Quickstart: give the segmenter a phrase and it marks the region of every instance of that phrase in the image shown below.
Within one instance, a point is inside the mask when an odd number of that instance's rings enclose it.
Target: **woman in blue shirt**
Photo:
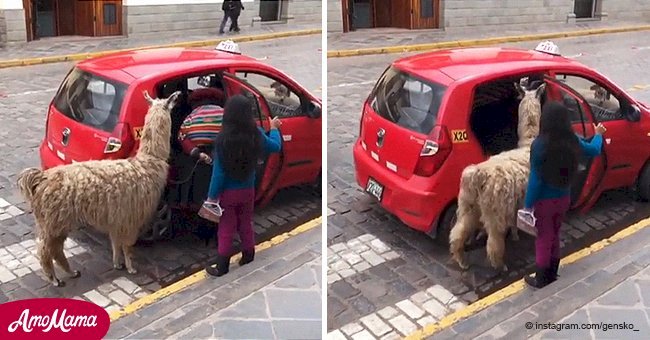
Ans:
[[[217,234],[218,240],[218,253],[216,267],[209,266],[205,269],[210,275],[221,276],[228,273],[230,261],[234,234],[238,232],[241,242],[242,257],[238,264],[243,265],[253,261],[255,249],[254,231],[252,223],[255,193],[255,170],[258,160],[266,153],[279,152],[281,148],[281,140],[278,128],[281,124],[277,118],[271,120],[271,130],[268,137],[262,128],[257,127],[252,111],[251,101],[242,95],[237,95],[228,99],[225,105],[222,129],[215,139],[214,146],[212,175],[207,199],[202,208],[215,216],[220,216]],[[219,206],[223,209],[221,213]]]
[[[525,200],[525,209],[534,211],[536,219],[537,237],[535,242],[536,262],[536,277],[526,276],[524,281],[533,287],[540,288],[556,280],[559,264],[559,231],[566,214],[570,207],[571,201],[570,195],[572,182],[577,172],[580,158],[584,155],[591,157],[598,156],[601,152],[603,140],[602,134],[607,130],[600,124],[594,127],[596,133],[590,143],[576,136],[573,130],[567,108],[558,102],[550,102],[543,107],[540,123],[540,135],[532,142],[530,157],[531,170]]]

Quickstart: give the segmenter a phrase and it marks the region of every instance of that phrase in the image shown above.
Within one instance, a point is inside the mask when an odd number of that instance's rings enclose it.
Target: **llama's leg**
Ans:
[[[124,253],[124,255],[127,271],[130,274],[136,274],[138,270],[134,267],[133,260],[133,245],[136,243],[134,242],[128,245],[123,243],[122,245],[122,249]]]
[[[505,271],[509,270],[504,263],[505,241],[506,233],[502,232],[495,228],[489,229],[485,228],[488,230],[487,251],[488,258],[493,268]]]
[[[53,253],[54,259],[57,263],[65,272],[69,274],[71,278],[76,278],[80,277],[80,272],[77,270],[72,271],[64,252],[64,245],[66,238],[67,240],[67,235],[64,236],[58,237],[54,240],[55,248]]]
[[[480,224],[477,212],[473,209],[465,207],[464,203],[460,202],[458,212],[458,220],[450,232],[450,252],[452,257],[462,269],[467,269],[470,267],[466,262],[464,251],[466,241],[476,230]]]
[[[116,236],[112,235],[110,235],[111,244],[112,244],[113,261],[113,265],[114,269],[120,270],[124,269],[124,265],[122,261],[122,246],[118,241]]]
[[[53,252],[55,251],[54,246],[53,238],[49,236],[45,236],[41,241],[38,247],[38,254],[41,266],[44,273],[46,277],[54,286],[58,287],[62,287],[66,284],[57,278],[54,268],[53,261]]]

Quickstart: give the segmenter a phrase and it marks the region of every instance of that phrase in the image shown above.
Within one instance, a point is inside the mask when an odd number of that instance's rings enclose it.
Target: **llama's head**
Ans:
[[[534,83],[530,84],[528,88],[524,88],[520,83],[515,83],[515,87],[520,94],[521,100],[518,110],[518,134],[519,138],[518,147],[522,147],[531,145],[533,140],[538,136],[540,123],[541,111],[541,99],[544,94],[545,88],[545,83],[538,86]]]
[[[145,121],[142,133],[138,154],[143,154],[161,159],[165,159],[169,158],[170,150],[171,128],[171,112],[175,105],[181,93],[179,90],[175,92],[165,99],[152,99],[146,90],[144,96],[150,107],[145,117]]]

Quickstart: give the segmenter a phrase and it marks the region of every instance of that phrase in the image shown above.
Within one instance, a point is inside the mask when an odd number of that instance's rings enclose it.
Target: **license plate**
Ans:
[[[383,186],[373,179],[369,178],[366,189],[367,192],[376,198],[380,201],[381,201],[384,188]]]

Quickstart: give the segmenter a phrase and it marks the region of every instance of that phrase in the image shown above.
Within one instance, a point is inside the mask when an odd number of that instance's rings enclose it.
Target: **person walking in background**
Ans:
[[[244,7],[240,0],[224,0],[222,5],[222,9],[224,13],[224,16],[219,29],[219,34],[224,34],[224,30],[228,20],[230,20],[230,27],[229,31],[232,32],[232,31],[239,32],[238,19],[242,9],[244,11]]]
[[[585,141],[574,133],[569,117],[569,112],[565,106],[556,102],[550,102],[543,107],[540,123],[540,134],[534,141],[531,147],[530,159],[531,169],[525,200],[525,209],[533,212],[536,218],[537,237],[535,243],[536,265],[536,273],[534,277],[528,275],[524,278],[526,283],[533,287],[541,288],[556,280],[560,261],[559,252],[559,236],[560,228],[571,203],[571,184],[577,172],[580,158],[584,155],[588,157],[595,157],[601,153],[603,140],[602,134],[607,130],[600,123],[595,127],[595,135],[590,142]]]
[[[210,265],[205,269],[209,274],[215,276],[221,276],[228,273],[230,261],[232,254],[232,245],[235,232],[239,234],[241,243],[242,257],[238,264],[244,265],[253,261],[255,252],[254,232],[252,222],[255,194],[255,171],[258,161],[265,153],[280,152],[281,148],[281,138],[278,129],[281,123],[276,117],[270,121],[271,129],[268,137],[263,129],[258,127],[253,116],[251,103],[249,99],[241,95],[237,95],[228,99],[225,106],[222,129],[215,139],[212,159],[213,163],[212,176],[209,188],[208,198],[202,207],[217,216],[221,215],[217,232],[218,244],[218,252],[216,267]]]

